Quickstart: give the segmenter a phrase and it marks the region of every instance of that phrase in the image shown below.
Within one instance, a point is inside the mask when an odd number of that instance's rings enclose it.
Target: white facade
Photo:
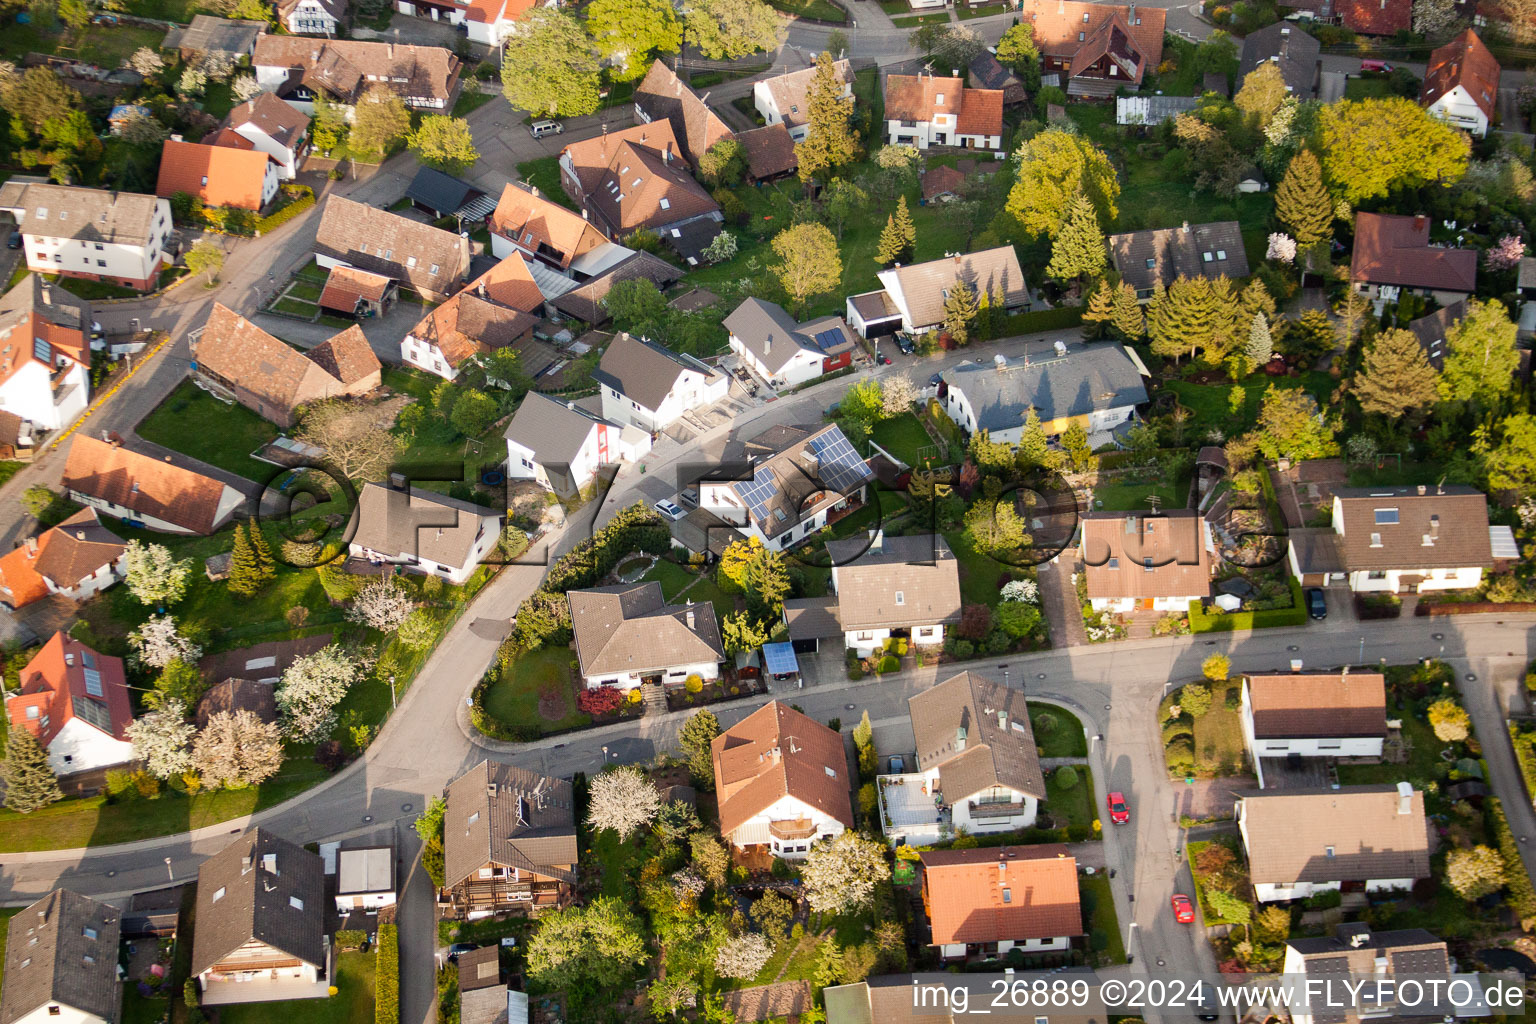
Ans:
[[[463,24],[466,18],[466,8],[459,7],[445,14],[437,8],[424,6],[419,16],[428,17],[434,21],[443,21],[451,25],[456,26]],[[395,8],[398,12],[411,16],[418,16],[417,6],[405,0],[397,0]]]
[[[768,126],[786,121],[791,117],[797,118],[798,123],[789,125],[787,129],[792,139],[797,143],[804,141],[808,134],[807,110],[789,111],[780,110],[777,98],[766,81],[758,81],[754,86],[753,99],[755,108]],[[851,82],[845,82],[841,96],[846,99],[853,96],[852,86]],[[944,0],[936,0],[932,6],[943,6]],[[807,88],[805,103],[809,101],[809,88]],[[814,81],[813,73],[810,80]]]
[[[890,145],[905,144],[924,150],[934,145],[998,151],[1002,146],[1002,135],[961,134],[958,130],[958,115],[951,113],[940,113],[932,116],[932,120],[907,123],[897,119],[887,119],[886,139]]]
[[[438,345],[427,340],[417,338],[412,334],[407,334],[402,340],[400,346],[402,361],[408,365],[450,381],[456,378],[458,370],[448,362]],[[317,256],[317,262],[325,258]]]
[[[1090,435],[1098,432],[1111,430],[1119,424],[1135,420],[1135,404],[1130,404],[1102,410],[1093,410],[1086,415],[1085,428]],[[978,429],[978,423],[970,402],[961,387],[951,384],[948,388],[945,410],[955,423],[971,433]],[[997,443],[1017,444],[1021,439],[1025,427],[1022,419],[1017,426],[989,430],[990,440]],[[1187,600],[1182,607],[1187,608]]]
[[[663,685],[677,685],[685,683],[689,675],[697,675],[706,682],[718,679],[720,675],[720,662],[711,662],[674,666],[660,670]],[[643,672],[584,676],[587,689],[594,689],[604,686],[612,686],[622,689],[632,689],[641,685],[642,676],[653,676],[659,674],[654,669]]]
[[[364,847],[335,850],[337,887],[335,905],[338,913],[360,912],[370,914],[396,903],[396,894],[392,885],[394,852],[390,847]]]
[[[869,628],[868,629],[850,630],[845,632],[845,646],[855,651],[858,657],[866,657],[883,648],[884,643],[891,635],[891,628]],[[910,631],[910,645],[915,646],[941,646],[944,639],[944,626],[940,624],[912,627]]]
[[[49,431],[59,430],[72,424],[87,408],[89,378],[85,367],[66,356],[55,353],[62,377],[56,383],[51,381],[49,367],[31,358],[0,386],[0,408]]]
[[[1141,599],[1129,597],[1117,598],[1094,598],[1089,601],[1094,611],[1107,611],[1117,613],[1131,613],[1141,606]],[[1160,597],[1152,599],[1152,610],[1176,613],[1187,613],[1191,601],[1199,600],[1207,596],[1203,594],[1171,597]]]
[[[1316,894],[1341,890],[1343,879],[1326,881],[1253,882],[1256,898],[1260,903],[1309,898]],[[1367,879],[1364,883],[1365,891],[1369,893],[1412,890],[1414,882],[1412,878]],[[1251,849],[1245,812],[1245,800],[1237,802],[1236,819],[1245,850]]]
[[[50,273],[126,282],[142,290],[150,290],[155,286],[164,259],[164,251],[172,232],[172,220],[168,199],[156,200],[145,243],[100,242],[91,237],[79,239],[63,235],[52,235],[37,233],[45,224],[65,230],[90,227],[57,219],[27,218],[32,227],[22,238],[28,269],[40,273]]]
[[[803,860],[814,843],[836,837],[846,830],[842,822],[792,795],[784,795],[767,808],[746,821],[730,835],[730,842],[740,849],[759,844],[768,846],[773,854],[787,860]],[[810,821],[810,826],[799,826],[799,821]],[[789,828],[789,822],[795,822],[797,827]]]
[[[338,20],[317,0],[300,0],[285,22],[285,26],[290,33],[298,35],[316,35],[335,36],[338,30]]]
[[[251,142],[255,150],[265,153],[271,158],[276,167],[277,177],[281,180],[291,180],[296,177],[302,142],[298,149],[291,149],[274,139],[252,122],[232,127],[235,133]]]
[[[126,507],[71,489],[69,493],[72,500],[95,509],[101,514],[129,521],[158,532],[186,535],[194,535],[194,531],[183,526],[140,513]],[[222,489],[213,524],[215,530],[222,526],[247,499],[238,491],[225,484]]]
[[[81,580],[62,585],[47,577],[41,577],[49,592],[63,595],[75,601],[80,602],[110,587],[124,577],[123,564],[126,556],[120,556],[116,561],[101,566],[90,575]]]
[[[468,580],[500,538],[500,522],[498,516],[483,516],[477,536],[463,565],[451,565],[435,561],[411,552],[379,552],[355,543],[349,544],[349,553],[356,557],[406,566],[446,580],[456,585],[461,585]]]
[[[1249,685],[1245,679],[1242,689],[1241,723],[1246,745],[1253,763],[1260,788],[1264,787],[1263,758],[1287,758],[1293,754],[1303,757],[1379,757],[1383,754],[1384,736],[1321,736],[1260,739],[1256,737]]]
[[[776,370],[772,370],[743,342],[733,333],[729,339],[730,350],[737,354],[746,365],[764,379],[782,380],[785,387],[793,387],[822,375],[825,358],[822,353],[799,346],[794,346],[794,354]]]
[[[554,467],[569,477],[577,490],[584,488],[595,478],[599,467],[623,461],[637,462],[651,450],[649,434],[634,428],[621,428],[613,425],[594,423],[569,467]],[[512,479],[532,479],[548,490],[564,493],[551,479],[548,464],[539,461],[534,451],[508,438],[507,476]]]
[[[1489,127],[1488,116],[1477,103],[1463,85],[1459,84],[1450,91],[1442,95],[1426,107],[1427,111],[1443,119],[1454,127],[1467,131],[1474,136],[1480,138],[1486,135]]]
[[[269,159],[264,166],[261,205],[263,209],[271,202],[276,195],[279,187],[280,179],[277,164]]]
[[[59,731],[48,745],[47,752],[50,766],[56,774],[63,775],[123,764],[134,760],[131,743],[116,738],[78,717],[72,717]]]
[[[679,419],[685,413],[724,399],[729,389],[729,379],[724,373],[717,373],[709,377],[698,371],[681,367],[672,387],[656,409],[649,409],[610,386],[601,386],[603,418],[613,423],[628,424],[653,432],[663,430]]]
[[[771,537],[766,536],[741,503],[728,482],[699,481],[700,506],[736,528],[749,538],[755,538],[770,550],[783,551],[805,542],[808,538],[826,527],[829,514],[844,507],[851,500],[863,501],[865,497],[864,485],[846,496],[839,496],[814,509],[796,524]]]
[[[933,794],[941,792],[939,767],[935,766],[924,772],[893,776],[881,776],[876,783],[880,796],[881,820],[884,833],[892,844],[920,845],[945,841],[954,838],[957,826],[972,834],[1008,832],[1033,827],[1038,816],[1038,799],[1005,786],[995,786],[954,799],[943,793],[945,812],[935,803]]]
[[[998,956],[1003,956],[1015,949],[1019,949],[1027,954],[1042,952],[1066,950],[1070,948],[1070,937],[1063,936],[1049,938],[1017,940],[1018,941],[1001,940],[996,943]],[[942,945],[938,947],[941,957],[945,959],[965,959],[967,955],[967,945],[963,943]]]
[[[1395,593],[1405,585],[1402,578],[1412,576],[1424,576],[1413,588],[1414,592],[1423,593],[1441,590],[1474,589],[1480,585],[1483,570],[1479,567],[1424,570],[1355,571],[1348,574],[1349,587],[1355,592],[1382,592]]]
[[[111,1024],[106,1019],[91,1013],[79,1010],[67,1004],[54,1001],[50,1001],[40,1005],[31,1012],[16,1018],[15,1024]]]

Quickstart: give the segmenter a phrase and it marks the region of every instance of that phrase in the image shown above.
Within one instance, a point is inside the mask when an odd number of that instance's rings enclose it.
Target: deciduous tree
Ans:
[[[638,766],[626,766],[599,774],[591,779],[587,823],[591,829],[613,829],[621,842],[627,842],[629,838],[654,819],[660,807],[660,797],[655,785]]]
[[[883,382],[881,387],[882,409],[885,418],[892,418],[909,412],[919,399],[917,388],[910,378],[905,376],[894,376]]]
[[[126,636],[137,662],[148,667],[159,669],[177,660],[195,663],[202,653],[202,647],[180,631],[172,615],[164,614],[151,617]]]
[[[165,546],[156,544],[147,544],[135,539],[128,543],[124,558],[125,584],[129,591],[141,604],[167,606],[177,603],[185,594],[193,564],[191,559],[176,560]]]
[[[0,773],[5,783],[5,807],[18,813],[26,814],[64,798],[56,776],[50,765],[45,751],[30,731],[24,728],[12,728],[8,737],[3,768]]]
[[[1015,494],[1011,492],[1003,493],[997,479],[988,476],[981,494],[976,497],[964,517],[967,535],[978,550],[995,555],[1011,554],[1031,541],[1026,524],[1015,506]]]
[[[784,289],[795,302],[798,312],[802,313],[810,296],[834,292],[841,284],[843,268],[836,241],[828,227],[815,223],[803,223],[786,229],[774,237],[772,247],[779,261],[772,268]]]
[[[1338,447],[1334,439],[1334,431],[1324,418],[1312,396],[1298,388],[1282,389],[1272,385],[1266,391],[1254,436],[1260,451],[1268,458],[1314,459],[1328,457],[1337,453]]]
[[[1466,709],[1450,698],[1443,698],[1432,703],[1425,714],[1438,740],[1449,743],[1465,741],[1470,734],[1471,726],[1470,717]]]
[[[1500,890],[1505,886],[1506,865],[1498,852],[1490,847],[1480,844],[1469,849],[1453,849],[1447,855],[1445,866],[1446,884],[1463,899],[1473,901]]]
[[[1431,38],[1444,36],[1453,28],[1457,21],[1457,9],[1454,0],[1414,0],[1412,7],[1412,19],[1413,31],[1420,35]]]
[[[1504,417],[1493,429],[1482,425],[1474,434],[1473,452],[1481,459],[1490,487],[1495,490],[1511,490],[1523,495],[1536,490],[1536,416],[1522,413]]]
[[[741,144],[737,139],[728,137],[715,142],[700,158],[700,173],[705,182],[713,186],[733,186],[740,183],[747,168],[745,154]]]
[[[777,892],[768,891],[753,902],[748,912],[750,918],[772,942],[777,943],[783,940],[786,936],[795,911],[795,904]]]
[[[964,79],[969,63],[986,48],[985,42],[976,31],[966,26],[943,23],[920,26],[909,35],[909,41],[913,48],[923,53],[931,55],[944,71],[958,71],[960,76]]]
[[[1394,418],[1420,413],[1432,406],[1438,397],[1438,375],[1415,335],[1404,329],[1391,329],[1380,334],[1365,350],[1363,363],[1352,384],[1352,391],[1366,413],[1375,413]]]
[[[187,707],[174,698],[165,701],[158,710],[148,712],[133,720],[126,728],[126,734],[132,744],[134,758],[143,763],[146,770],[159,779],[167,779],[185,773],[193,764],[188,747],[196,731],[195,726],[187,721]]]
[[[586,27],[595,42],[598,52],[611,64],[613,77],[621,82],[642,78],[649,70],[654,54],[678,54],[682,40],[682,24],[673,5],[667,0],[595,0],[586,9]]]
[[[457,174],[474,164],[480,157],[467,119],[438,115],[427,115],[422,118],[418,127],[409,137],[409,148],[422,164],[448,173]]]
[[[767,938],[759,933],[749,932],[728,939],[716,952],[714,963],[716,974],[722,977],[741,979],[754,979],[772,956],[772,948]]]
[[[804,896],[812,910],[836,915],[851,914],[872,906],[876,887],[891,876],[885,857],[886,846],[851,831],[845,831],[832,839],[813,844],[801,872]]]
[[[301,742],[317,742],[327,737],[335,726],[337,706],[351,687],[364,673],[364,666],[335,643],[316,652],[296,658],[283,674],[276,690],[276,702],[283,717],[285,730],[289,736]]]
[[[1033,37],[1033,25],[1028,22],[1021,22],[1008,28],[998,42],[995,55],[997,60],[1020,75],[1026,74],[1030,69],[1038,67],[1040,56],[1038,47]]]
[[[1346,100],[1323,106],[1317,115],[1325,174],[1334,193],[1352,205],[1398,191],[1433,184],[1449,185],[1460,179],[1466,171],[1470,148],[1468,137],[1412,100],[1400,96],[1352,101]]]
[[[1045,272],[1056,280],[1067,281],[1094,277],[1102,274],[1107,264],[1106,244],[1094,207],[1083,192],[1078,192],[1071,200],[1065,217],[1053,239],[1051,258]]]
[[[354,150],[383,156],[391,145],[408,137],[411,129],[410,113],[401,97],[385,83],[378,83],[369,87],[356,104],[350,137]]]
[[[642,924],[624,902],[614,897],[600,897],[587,905],[560,909],[541,916],[537,927],[529,938],[526,949],[528,975],[542,986],[553,989],[616,988],[630,979],[636,969],[648,961],[649,953]]]
[[[1288,94],[1286,83],[1277,63],[1265,61],[1247,75],[1234,98],[1234,103],[1240,110],[1254,118],[1260,127],[1265,125],[1282,104]]]
[[[206,725],[197,733],[192,752],[193,765],[207,786],[234,789],[262,783],[277,773],[283,761],[282,732],[276,723],[266,723],[249,710],[241,709],[235,712],[219,711],[210,716]]]
[[[388,576],[379,576],[361,589],[346,612],[347,619],[387,634],[397,630],[416,605],[408,592]]]
[[[403,442],[378,422],[377,413],[368,406],[345,399],[332,399],[309,406],[296,436],[300,439],[323,449],[328,462],[344,475],[353,480],[373,480],[381,478],[401,448]]]
[[[574,17],[557,9],[534,7],[519,19],[519,30],[506,40],[502,72],[503,93],[513,106],[540,116],[578,116],[591,113],[599,108],[600,64],[587,33]]]
[[[1473,299],[1468,305],[1465,317],[1446,332],[1447,349],[1439,384],[1441,399],[1461,401],[1476,401],[1485,405],[1494,405],[1511,392],[1519,357],[1516,347],[1517,327],[1510,319],[1504,305],[1499,301]]]
[[[816,57],[814,74],[808,90],[806,115],[807,131],[805,139],[795,145],[799,177],[805,182],[826,172],[846,166],[858,158],[861,149],[860,134],[852,125],[854,102],[851,95],[844,96],[846,85],[835,69],[832,55],[824,51]]]
[[[155,680],[153,689],[144,695],[144,701],[147,706],[162,710],[174,704],[186,709],[194,708],[208,687],[204,675],[195,663],[178,659],[167,663]]]
[[[685,17],[685,41],[710,60],[734,60],[755,52],[774,49],[778,43],[779,19],[770,6],[760,0],[695,0],[689,7]]]
[[[157,75],[165,69],[165,63],[156,50],[146,46],[137,48],[125,62],[124,66],[147,78]]]
[[[1296,244],[1304,247],[1331,237],[1335,205],[1323,181],[1321,164],[1310,149],[1302,148],[1291,160],[1275,193],[1275,215],[1290,228]]]
[[[1061,129],[1046,129],[1024,143],[1016,154],[1017,178],[1007,200],[1006,209],[1030,236],[1054,236],[1067,212],[1073,197],[1080,192],[1088,198],[1101,222],[1112,222],[1118,213],[1117,202],[1121,189],[1115,169],[1101,149],[1080,135]]]

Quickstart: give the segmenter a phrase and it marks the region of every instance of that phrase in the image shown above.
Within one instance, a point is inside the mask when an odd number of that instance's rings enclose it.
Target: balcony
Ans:
[[[769,834],[780,840],[796,840],[809,839],[817,834],[818,829],[814,821],[808,818],[799,818],[779,821],[773,821],[769,823]]]
[[[922,774],[883,775],[877,778],[880,814],[884,833],[893,840],[901,838],[914,843],[937,841],[951,831],[952,819],[949,809],[942,803],[942,794],[931,787],[927,776]]]
[[[984,820],[1005,819],[1027,813],[1027,803],[1015,801],[1006,802],[982,803],[972,801],[968,805],[970,816],[973,820]]]

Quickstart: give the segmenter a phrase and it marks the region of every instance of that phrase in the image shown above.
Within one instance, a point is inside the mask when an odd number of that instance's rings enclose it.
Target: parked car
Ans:
[[[1306,604],[1310,617],[1314,620],[1324,620],[1327,616],[1327,610],[1324,592],[1321,588],[1306,588],[1305,595]]]
[[[529,132],[535,138],[541,138],[548,135],[557,135],[563,133],[563,123],[551,120],[540,120],[529,123]]]
[[[894,755],[889,758],[888,764],[889,774],[903,774],[905,769],[903,756],[898,755]]]
[[[452,944],[449,948],[447,958],[450,963],[457,963],[460,955],[467,952],[473,951],[479,947],[473,943],[460,942]]]
[[[22,234],[18,231],[11,231],[8,237],[7,248],[13,250],[20,249],[22,245]]]
[[[911,334],[905,331],[898,331],[895,335],[895,340],[899,350],[905,354],[913,354],[915,350],[915,344]]]
[[[654,508],[669,520],[676,521],[682,519],[686,514],[685,510],[677,504],[669,500],[663,499],[654,503]]]
[[[1189,896],[1182,894],[1174,894],[1171,899],[1171,906],[1177,922],[1183,924],[1190,924],[1195,922],[1195,911]]]
[[[1110,792],[1107,797],[1107,804],[1112,824],[1126,824],[1129,820],[1129,809],[1123,794],[1119,792]]]
[[[1206,1022],[1219,1020],[1219,998],[1213,986],[1202,982],[1197,986],[1196,991],[1190,996],[1190,1003],[1198,1020]]]
[[[1361,60],[1361,73],[1391,73],[1394,69],[1393,65],[1384,61],[1372,59]]]

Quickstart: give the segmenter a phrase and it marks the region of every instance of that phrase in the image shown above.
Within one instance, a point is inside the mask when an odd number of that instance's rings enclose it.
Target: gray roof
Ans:
[[[1028,362],[1012,361],[1001,369],[990,363],[965,362],[943,372],[944,383],[963,392],[976,418],[978,430],[1001,431],[1022,425],[1031,406],[1043,422],[1149,401],[1141,371],[1120,344],[1098,344],[1068,347],[1066,356],[1058,356],[1050,349],[1044,358],[1031,357]]]
[[[776,537],[796,528],[799,523],[862,488],[875,477],[866,459],[861,457],[835,423],[811,429],[785,425],[772,425],[744,442],[744,455],[751,464],[750,474],[744,472],[729,485],[764,537]]]
[[[1239,78],[1244,78],[1261,64],[1272,60],[1278,65],[1285,83],[1291,92],[1300,100],[1311,98],[1314,93],[1321,47],[1319,41],[1293,24],[1280,22],[1252,32],[1244,38],[1241,52]]]
[[[421,167],[406,191],[406,198],[437,212],[440,217],[453,214],[466,205],[470,200],[485,195],[482,191],[465,181],[430,167]]]
[[[267,23],[262,21],[221,18],[204,14],[194,16],[189,26],[172,28],[163,41],[161,49],[184,49],[202,52],[220,51],[239,56],[250,56],[258,38],[266,33]]]
[[[945,293],[955,282],[963,280],[979,294],[1002,295],[1004,307],[1021,306],[1029,301],[1028,287],[1014,247],[1007,245],[987,250],[881,271],[877,276],[898,306],[904,306],[913,328],[922,328],[942,322]]]
[[[1536,288],[1536,257],[1528,257],[1521,258],[1518,269],[1517,280],[1517,287],[1521,289]]]
[[[1152,95],[1116,97],[1117,124],[1156,125],[1197,108],[1201,102],[1199,97]]]
[[[1000,785],[1044,800],[1046,789],[1024,694],[967,670],[909,698],[909,712],[915,735],[919,771],[938,768],[943,799],[951,805],[991,786]]]
[[[578,657],[583,676],[656,672],[678,666],[722,661],[725,656],[714,606],[708,602],[684,605],[665,605],[661,587],[657,581],[571,591],[567,593]]]
[[[511,866],[563,882],[573,882],[577,850],[572,787],[569,781],[548,777],[514,766],[483,761],[448,785],[445,818],[445,878],[448,886],[455,886],[486,865]]]
[[[0,208],[12,211],[16,217],[18,230],[26,233],[88,241],[138,246],[146,244],[150,238],[158,204],[165,201],[150,195],[36,182],[11,180],[0,186]],[[168,215],[164,227],[170,227]]]
[[[658,409],[683,372],[691,369],[707,378],[719,376],[719,371],[691,356],[670,351],[661,345],[623,333],[616,336],[604,353],[593,376],[600,383],[615,390],[649,410]]]
[[[553,299],[552,304],[562,312],[592,324],[599,324],[610,318],[602,301],[614,285],[622,281],[640,278],[649,279],[663,289],[682,277],[682,272],[671,264],[648,252],[640,251],[628,256],[602,273]]]
[[[838,599],[835,595],[816,598],[797,598],[784,600],[784,615],[790,640],[841,638],[845,633],[838,615]]]
[[[1179,227],[1138,231],[1108,236],[1107,241],[1114,264],[1124,279],[1140,292],[1152,290],[1156,284],[1171,285],[1177,277],[1240,278],[1250,274],[1239,223],[1234,221],[1192,225],[1186,223]]]
[[[800,334],[796,321],[778,304],[753,297],[743,302],[722,322],[726,329],[740,340],[768,369],[770,373],[777,373],[800,350],[813,350],[810,340]]]
[[[500,528],[496,523],[487,524],[484,520],[498,521],[498,514],[492,509],[413,487],[404,492],[379,483],[368,483],[360,493],[352,521],[353,529],[351,544],[371,550],[390,559],[402,557],[425,559],[454,568],[465,568],[482,528]]]
[[[827,554],[833,565],[838,603],[838,620],[846,631],[864,628],[910,627],[959,622],[961,611],[958,562],[945,539],[937,534],[886,537],[877,531],[873,537],[859,536],[826,542]]]
[[[537,392],[528,392],[504,433],[504,438],[534,452],[537,463],[552,465],[571,465],[594,427],[607,421],[583,409],[577,404],[563,402]]]
[[[1295,528],[1288,531],[1288,541],[1294,552],[1295,560],[1300,572],[1305,575],[1346,571],[1341,538],[1331,527]]]
[[[976,87],[1001,90],[1012,84],[1021,84],[1011,70],[1003,66],[997,59],[994,53],[984,50],[969,62],[968,72],[976,78]]]
[[[504,984],[497,987],[489,987],[465,991],[461,989],[459,1018],[460,1024],[495,1024],[499,1020],[504,1022],[507,1018],[507,989]]]
[[[7,330],[20,324],[34,313],[55,325],[88,333],[92,319],[92,311],[89,302],[74,295],[59,285],[46,282],[41,274],[29,274],[0,298],[0,330]]]
[[[0,1024],[11,1024],[53,1002],[114,1023],[121,1019],[121,989],[117,977],[121,921],[117,908],[64,889],[56,889],[11,918],[5,954],[4,987],[0,999]]]
[[[338,895],[394,892],[395,886],[394,871],[394,850],[392,846],[375,846],[342,848],[336,853]]]
[[[199,868],[192,974],[201,974],[247,942],[254,939],[307,963],[323,967],[325,963],[325,893],[324,866],[319,856],[266,830],[253,829],[207,860]]]
[[[1415,334],[1429,361],[1436,369],[1443,369],[1445,357],[1448,347],[1447,334],[1450,328],[1465,318],[1467,309],[1467,300],[1462,298],[1430,314],[1412,321],[1408,325],[1408,329]]]

